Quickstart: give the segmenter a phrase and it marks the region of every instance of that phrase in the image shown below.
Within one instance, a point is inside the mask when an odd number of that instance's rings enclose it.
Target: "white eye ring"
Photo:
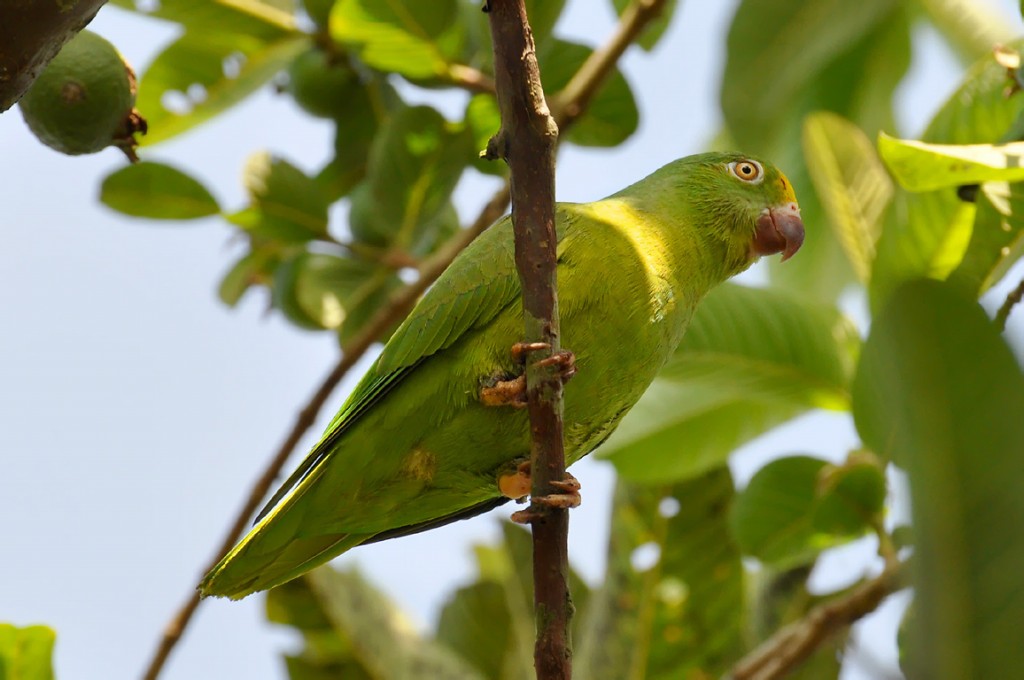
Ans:
[[[744,160],[730,162],[727,166],[732,175],[741,181],[752,184],[758,184],[762,182],[764,178],[764,172],[760,163],[753,160],[746,159]]]

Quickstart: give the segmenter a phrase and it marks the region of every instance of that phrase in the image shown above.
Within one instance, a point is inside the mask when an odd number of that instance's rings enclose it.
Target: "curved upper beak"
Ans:
[[[759,256],[768,255],[782,252],[782,261],[787,260],[799,250],[804,240],[805,233],[804,226],[800,217],[799,207],[794,201],[786,204],[773,206],[763,210],[756,222],[756,228],[752,247],[753,253]]]

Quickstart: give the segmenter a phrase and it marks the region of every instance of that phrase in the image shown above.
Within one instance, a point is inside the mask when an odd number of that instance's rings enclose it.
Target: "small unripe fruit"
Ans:
[[[135,99],[135,78],[129,67],[111,43],[93,32],[83,30],[63,47],[59,54],[50,62],[19,103],[25,122],[40,141],[60,152],[73,155],[94,153],[110,145],[120,146],[133,159],[134,131],[145,131],[145,122],[133,108]]]
[[[315,47],[296,57],[289,68],[289,81],[288,90],[299,105],[307,112],[314,116],[326,118],[338,118],[345,112],[352,96],[351,88],[357,81],[357,76],[347,63],[331,63],[329,56],[322,50]]]

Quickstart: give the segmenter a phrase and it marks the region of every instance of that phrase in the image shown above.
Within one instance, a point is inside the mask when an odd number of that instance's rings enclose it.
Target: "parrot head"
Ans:
[[[737,153],[709,153],[691,158],[699,159],[692,169],[699,179],[694,185],[702,188],[698,195],[691,197],[699,213],[712,219],[705,220],[715,231],[715,236],[726,242],[727,250],[738,260],[744,260],[748,264],[758,257],[780,253],[785,261],[798,251],[804,240],[804,227],[800,217],[800,211],[791,183],[779,169],[770,163]]]

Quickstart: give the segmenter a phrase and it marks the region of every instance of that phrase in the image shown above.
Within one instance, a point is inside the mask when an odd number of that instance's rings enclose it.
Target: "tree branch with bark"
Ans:
[[[531,440],[531,509],[529,515],[533,531],[534,600],[537,637],[533,656],[538,679],[567,679],[571,677],[571,656],[569,634],[572,606],[568,585],[568,507],[541,506],[539,500],[559,493],[554,484],[565,479],[562,410],[562,382],[556,365],[547,361],[560,351],[556,274],[555,191],[555,157],[559,130],[545,100],[534,44],[523,0],[491,0],[484,8],[489,11],[494,53],[495,80],[502,125],[488,146],[488,157],[503,157],[511,171],[512,217],[515,242],[515,260],[522,286],[526,351],[526,381]]]

